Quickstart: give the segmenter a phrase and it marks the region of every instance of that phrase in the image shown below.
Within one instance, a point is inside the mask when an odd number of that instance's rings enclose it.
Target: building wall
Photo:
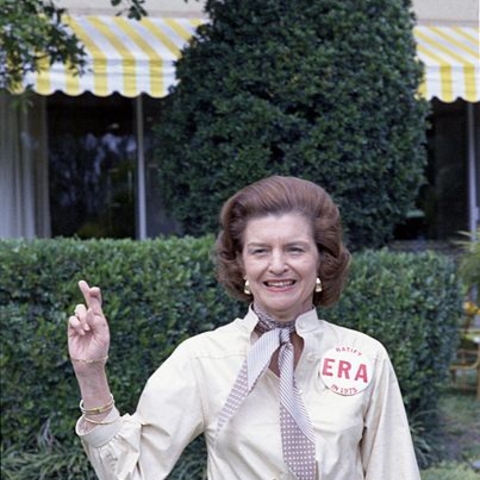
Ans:
[[[479,0],[413,0],[414,11],[417,17],[418,23],[426,25],[431,24],[437,24],[450,25],[459,24],[473,26],[478,26],[479,22]]]
[[[463,24],[478,25],[479,19],[479,0],[413,0],[414,10],[419,24],[454,24],[459,23]],[[158,15],[176,17],[202,17],[205,0],[146,0],[145,6],[150,15]],[[59,0],[58,5],[68,9],[71,13],[80,14],[112,14],[115,10],[111,5],[110,0],[97,0],[93,2],[89,0]]]
[[[159,15],[173,17],[194,17],[198,18],[203,16],[203,10],[204,0],[146,0],[144,5],[150,16]],[[110,0],[97,0],[93,3],[92,0],[58,0],[58,6],[66,9],[71,13],[84,15],[95,14],[110,14],[119,10],[122,7],[112,7]],[[123,0],[124,5],[128,4],[127,0]]]

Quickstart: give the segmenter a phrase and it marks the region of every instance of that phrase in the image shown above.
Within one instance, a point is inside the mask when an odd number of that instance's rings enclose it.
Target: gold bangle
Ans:
[[[113,396],[110,392],[110,401],[106,404],[105,405],[88,409],[84,407],[84,403],[83,399],[80,400],[79,407],[83,415],[99,415],[107,412],[112,409],[115,404],[115,401]]]
[[[81,359],[70,357],[71,361],[76,362],[87,364],[101,364],[101,363],[105,364],[109,358],[108,355],[106,357],[99,359]]]
[[[118,417],[110,421],[98,421],[90,419],[84,414],[83,414],[81,418],[85,421],[95,425],[107,425],[112,424],[119,420],[120,417]]]

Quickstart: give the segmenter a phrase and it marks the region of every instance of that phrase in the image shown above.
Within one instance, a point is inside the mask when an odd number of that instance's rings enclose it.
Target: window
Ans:
[[[459,231],[469,231],[469,176],[468,167],[469,163],[468,140],[468,103],[462,100],[451,103],[445,103],[435,99],[431,103],[432,111],[429,121],[430,126],[427,132],[427,143],[428,163],[425,173],[425,184],[421,187],[417,201],[416,209],[411,212],[405,223],[396,229],[395,236],[396,240],[430,240],[447,241],[456,237]],[[475,108],[477,118],[480,111],[476,103]]]
[[[52,236],[77,236],[81,238],[104,237],[117,238],[136,237],[135,207],[136,203],[136,167],[137,147],[134,131],[134,115],[133,100],[116,95],[105,98],[99,98],[87,93],[77,97],[69,97],[61,93],[57,93],[48,98],[47,111],[48,129],[50,208],[51,216]]]

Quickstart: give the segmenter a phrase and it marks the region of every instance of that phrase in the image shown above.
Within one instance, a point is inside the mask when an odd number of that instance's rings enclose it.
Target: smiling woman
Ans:
[[[280,235],[286,233],[283,227],[288,226],[291,237],[283,235],[283,240],[287,242],[285,248],[299,248],[295,241],[301,241],[310,254],[318,255],[315,268],[322,285],[322,292],[314,292],[313,305],[329,306],[338,300],[348,271],[350,256],[342,241],[342,231],[340,215],[337,207],[324,189],[310,182],[292,177],[277,177],[273,176],[253,184],[241,190],[227,201],[222,209],[220,221],[222,228],[217,240],[217,273],[219,280],[233,296],[242,300],[252,300],[244,293],[245,269],[238,259],[248,253],[245,249],[247,233],[255,238],[268,233],[263,228],[263,222],[269,229],[270,233]],[[289,214],[289,218],[279,221],[284,214]],[[291,224],[292,219],[296,224]]]
[[[250,220],[244,232],[242,258],[245,281],[249,282],[251,293],[255,299],[256,305],[266,313],[278,320],[285,321],[293,320],[312,307],[312,293],[315,288],[319,258],[318,251],[314,242],[310,223],[305,217],[290,213],[279,216],[268,216]]]
[[[225,203],[220,216],[220,229],[215,248],[218,278],[230,293],[250,303],[246,315],[212,331],[195,336],[183,342],[149,379],[133,415],[120,415],[109,387],[105,370],[110,340],[108,324],[102,310],[102,296],[99,288],[79,282],[86,304],[77,306],[69,321],[69,351],[82,396],[77,432],[100,480],[166,478],[184,449],[197,435],[204,434],[207,447],[207,467],[209,480],[279,478],[295,480],[420,480],[419,473],[398,383],[388,355],[381,343],[366,335],[319,319],[315,307],[331,305],[339,298],[349,265],[350,254],[343,244],[339,212],[329,195],[319,186],[299,178],[274,176],[264,179],[242,189]]]

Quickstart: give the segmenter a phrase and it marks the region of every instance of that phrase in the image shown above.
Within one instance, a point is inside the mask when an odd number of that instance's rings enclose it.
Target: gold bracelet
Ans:
[[[110,392],[110,401],[106,404],[105,405],[88,409],[85,408],[83,399],[80,400],[79,407],[83,415],[99,415],[107,412],[112,409],[115,404],[115,401],[113,396]]]
[[[81,359],[70,357],[71,361],[76,362],[87,364],[105,364],[109,358],[108,355],[106,357],[99,359]]]
[[[84,414],[83,414],[81,418],[85,421],[95,425],[107,425],[112,424],[119,420],[120,417],[118,417],[110,421],[98,421],[90,419]]]

